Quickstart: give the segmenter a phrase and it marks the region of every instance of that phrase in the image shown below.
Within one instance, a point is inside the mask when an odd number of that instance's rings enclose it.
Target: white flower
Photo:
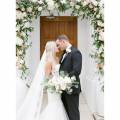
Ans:
[[[25,8],[23,8],[20,10],[25,11]]]
[[[70,78],[73,80],[75,80],[76,79],[74,75],[73,77]]]
[[[20,55],[24,54],[23,53],[23,50],[19,50],[16,52]]]
[[[82,2],[83,6],[85,6],[89,4],[89,1],[87,0]]]
[[[89,8],[91,8],[92,10],[93,6],[92,4],[91,4],[89,4]]]
[[[42,0],[38,0],[38,2],[39,4],[43,4],[43,1]]]
[[[28,7],[27,10],[28,12],[32,12],[32,8],[30,7]]]
[[[67,53],[70,53],[71,51],[70,47],[69,49],[68,47],[66,50]]]
[[[38,11],[42,11],[42,7],[40,7],[39,6]]]
[[[24,24],[24,28],[28,28],[30,25],[30,23],[29,22],[25,22]]]
[[[21,13],[23,14],[23,17],[26,17],[27,16],[26,12]]]
[[[21,35],[21,36],[25,37],[26,35],[22,30]]]
[[[78,9],[81,7],[79,5],[75,5],[75,8]]]
[[[62,90],[65,90],[67,86],[65,85],[67,84],[62,84],[61,87]]]
[[[17,69],[21,69],[22,67],[22,63],[21,65],[18,61],[16,64]]]
[[[35,2],[34,3],[38,1],[39,0],[31,0],[31,2]]]
[[[74,2],[70,2],[70,6],[74,7],[75,3]]]
[[[91,0],[91,1],[96,7],[98,4],[99,3],[95,0]]]
[[[22,12],[17,10],[16,13],[16,19],[23,19],[23,15]]]
[[[55,87],[57,91],[59,90],[60,86],[58,85],[55,86]]]
[[[80,2],[82,0],[76,0],[76,2]]]
[[[56,8],[60,7],[59,6],[56,2],[55,7]]]
[[[62,4],[66,4],[66,0],[62,0],[60,1]]]
[[[95,6],[94,11],[97,11],[97,8]]]
[[[98,26],[99,26],[103,27],[104,25],[102,21],[98,20],[97,22]]]
[[[23,44],[23,40],[21,38],[17,37],[16,40],[17,38],[16,43],[17,45],[21,46]]]
[[[100,14],[99,13],[96,17],[96,18],[100,18]]]
[[[21,58],[19,62],[21,63],[19,64],[21,64],[25,63],[24,62],[23,58],[22,60]]]
[[[20,26],[18,24],[16,27],[16,31],[19,31],[20,30]]]
[[[54,1],[52,0],[46,0],[46,1],[48,5],[48,10],[53,10],[55,6],[54,5]]]

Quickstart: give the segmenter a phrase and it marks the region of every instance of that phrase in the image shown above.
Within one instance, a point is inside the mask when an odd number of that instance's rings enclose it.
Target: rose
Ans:
[[[22,63],[21,65],[18,61],[16,64],[16,67],[19,69],[23,68],[22,67]]]
[[[82,0],[76,0],[76,2],[80,2]]]
[[[66,4],[66,0],[62,0],[60,1],[62,4]]]
[[[23,54],[23,50],[19,50],[17,51],[18,55],[22,55]]]
[[[17,37],[16,40],[17,38],[16,45],[22,46],[21,45],[23,44],[23,40],[21,38]]]
[[[71,51],[70,47],[69,49],[68,47],[66,50],[67,53],[70,53]]]
[[[31,0],[31,2],[35,2],[34,3],[38,1],[39,0]]]
[[[54,1],[52,0],[46,0],[46,1],[48,5],[48,10],[53,10],[54,8]]]
[[[73,7],[74,7],[75,3],[74,2],[70,2],[70,6]]]
[[[42,11],[42,7],[40,7],[39,6],[38,11]]]
[[[24,60],[22,59],[20,59],[19,63],[22,64],[24,63]]]
[[[71,83],[71,79],[67,77],[64,78],[65,82],[66,83]]]
[[[91,4],[89,4],[89,8],[91,8],[92,10],[93,6],[92,4]]]
[[[97,17],[95,18],[100,18],[100,14],[99,14],[95,16]]]
[[[78,9],[81,7],[79,5],[75,5],[75,8]]]
[[[20,10],[25,11],[25,8],[23,8]]]
[[[97,8],[95,6],[94,11],[97,11]]]
[[[99,26],[103,27],[104,25],[102,21],[98,20],[97,22],[98,26]]]
[[[98,3],[96,0],[91,0],[91,1],[95,7],[96,5],[97,7]]]
[[[89,4],[91,2],[88,0],[84,1],[82,1],[83,6],[85,6]]]
[[[30,7],[28,7],[27,10],[28,12],[32,12],[32,8]]]
[[[28,28],[30,25],[30,23],[29,22],[25,22],[24,24],[24,28]]]
[[[70,80],[76,80],[75,76],[74,76],[70,78],[72,79]]]
[[[16,27],[16,31],[20,31],[20,26],[18,24]]]
[[[56,8],[60,7],[59,6],[56,2],[55,7]]]
[[[42,0],[38,0],[38,2],[39,4],[43,4],[43,1]]]
[[[61,86],[57,85],[55,87],[57,92],[58,90],[59,92],[60,87]]]
[[[22,12],[17,10],[16,13],[16,19],[23,19],[23,17]]]
[[[62,84],[61,87],[62,90],[65,90],[67,86],[65,85],[67,84]]]
[[[24,12],[22,13],[23,17],[26,17],[27,16],[26,12]]]
[[[26,35],[22,30],[21,35],[23,37],[27,36]]]

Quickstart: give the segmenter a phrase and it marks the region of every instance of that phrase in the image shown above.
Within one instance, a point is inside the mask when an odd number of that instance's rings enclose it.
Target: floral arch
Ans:
[[[89,55],[95,60],[98,74],[101,76],[104,74],[103,66],[104,68],[104,16],[103,11],[104,7],[100,0],[18,0],[16,3],[16,47],[16,59],[17,63],[16,64],[18,69],[21,70],[21,76],[24,81],[27,76],[27,72],[29,68],[27,67],[25,59],[27,50],[31,45],[28,38],[29,37],[29,33],[33,31],[34,28],[31,26],[30,25],[33,19],[39,17],[43,11],[47,11],[51,17],[52,14],[53,16],[53,11],[57,11],[59,16],[60,11],[61,12],[64,12],[69,9],[71,9],[71,16],[79,16],[83,19],[85,18],[90,20],[91,25],[94,29],[94,30],[91,37],[92,37],[93,41],[93,47],[96,49]]]

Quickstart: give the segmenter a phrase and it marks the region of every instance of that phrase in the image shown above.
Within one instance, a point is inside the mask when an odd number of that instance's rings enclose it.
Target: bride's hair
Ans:
[[[46,52],[46,59],[47,61],[50,60],[54,59],[55,55],[55,51],[56,45],[55,41],[48,41],[46,44],[45,48]]]

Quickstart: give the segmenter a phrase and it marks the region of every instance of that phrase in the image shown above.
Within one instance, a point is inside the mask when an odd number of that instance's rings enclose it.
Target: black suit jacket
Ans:
[[[72,90],[73,88],[73,93],[72,91],[73,94],[78,93],[82,92],[81,91],[81,87],[79,75],[80,75],[82,67],[82,56],[81,52],[77,49],[73,47],[71,47],[71,52],[67,53],[67,54],[63,61],[61,61],[63,56],[63,54],[60,60],[60,71],[63,71],[68,73],[70,77],[75,76],[77,81],[79,82],[78,88],[73,87]]]

